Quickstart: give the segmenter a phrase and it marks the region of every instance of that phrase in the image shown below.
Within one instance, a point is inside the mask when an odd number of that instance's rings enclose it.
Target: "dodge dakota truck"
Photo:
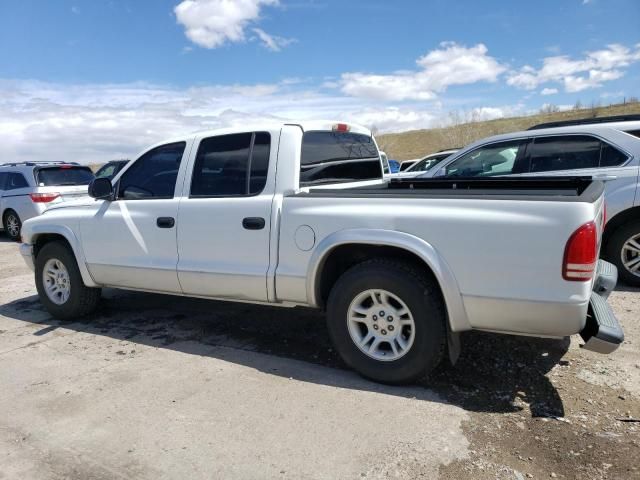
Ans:
[[[287,307],[302,306],[325,309],[330,337],[346,364],[370,379],[391,384],[411,382],[428,375],[446,356],[455,361],[460,351],[460,332],[472,330],[545,337],[582,336],[585,348],[609,354],[623,341],[623,333],[606,300],[618,277],[614,266],[597,260],[605,214],[602,182],[586,178],[401,179],[384,182],[379,151],[369,129],[343,123],[305,122],[297,124],[281,123],[205,132],[176,138],[151,147],[111,179],[97,178],[89,187],[91,197],[50,207],[42,216],[24,222],[20,251],[33,271],[41,303],[53,316],[66,319],[87,315],[98,305],[102,286]]]

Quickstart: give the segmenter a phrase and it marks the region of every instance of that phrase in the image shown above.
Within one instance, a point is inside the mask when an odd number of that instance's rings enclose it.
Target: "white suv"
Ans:
[[[603,258],[617,266],[620,277],[632,286],[640,286],[640,115],[628,115],[556,122],[538,125],[526,131],[509,133],[483,139],[464,148],[425,173],[423,177],[447,177],[451,178],[478,177],[490,177],[502,175],[535,176],[586,176],[606,182],[607,222],[603,237],[601,250]]]
[[[76,163],[50,162],[24,162],[22,163],[12,163],[0,165],[0,217],[2,221],[2,227],[8,236],[15,241],[19,239],[22,224],[25,220],[40,215],[51,205],[88,195],[88,185],[94,177],[90,168]]]

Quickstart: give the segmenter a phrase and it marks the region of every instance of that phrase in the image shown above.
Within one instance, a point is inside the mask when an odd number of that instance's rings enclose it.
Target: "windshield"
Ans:
[[[88,185],[93,180],[94,176],[90,168],[78,166],[60,166],[58,167],[52,167],[40,168],[36,174],[36,181],[39,186],[59,186],[82,185]]]
[[[437,155],[431,156],[427,158],[421,160],[415,163],[405,170],[407,171],[411,171],[415,172],[419,171],[424,172],[429,170],[439,163],[443,160],[449,157],[452,154],[448,153],[447,154]]]
[[[95,174],[95,178],[107,178],[111,179],[127,164],[126,160],[121,162],[110,162],[101,167]]]
[[[413,161],[404,161],[406,162],[402,162],[400,165],[399,171],[403,172],[406,171],[417,162]]]
[[[369,135],[327,131],[309,131],[304,134],[302,142],[302,149],[300,179],[300,186],[308,186],[326,183],[336,183],[380,179],[382,178],[382,162],[373,138]]]

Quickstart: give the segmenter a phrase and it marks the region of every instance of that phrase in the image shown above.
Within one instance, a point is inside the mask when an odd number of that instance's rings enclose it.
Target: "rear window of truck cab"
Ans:
[[[36,182],[38,186],[60,186],[87,185],[93,180],[94,176],[90,168],[79,166],[69,166],[64,165],[60,166],[41,168],[37,170],[35,174],[36,178]]]
[[[381,179],[383,175],[382,164],[376,145],[371,136],[356,133],[325,131],[309,131],[304,133],[302,143],[300,182],[301,187],[325,184]]]

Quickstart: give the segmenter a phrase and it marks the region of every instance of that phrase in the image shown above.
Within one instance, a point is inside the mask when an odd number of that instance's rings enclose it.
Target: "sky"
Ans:
[[[360,123],[381,133],[444,126],[456,118],[489,119],[534,113],[550,103],[566,110],[580,101],[583,105],[616,103],[640,93],[640,0],[541,0],[535,1],[369,0],[0,0],[0,161],[59,160],[95,163],[117,158],[133,158],[146,146],[187,132],[272,120],[332,119]]]

